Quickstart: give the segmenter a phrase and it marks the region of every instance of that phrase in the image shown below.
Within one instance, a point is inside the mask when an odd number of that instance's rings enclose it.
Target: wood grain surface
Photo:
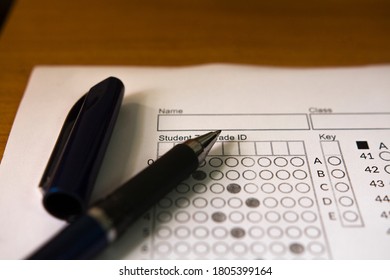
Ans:
[[[259,0],[236,1],[228,0],[80,0],[76,1],[62,0],[16,0],[0,36],[0,159],[3,154],[13,121],[32,69],[36,65],[46,64],[53,65],[126,65],[171,66],[210,63],[232,63],[296,67],[325,66],[349,66],[390,62],[390,0],[334,0],[322,1],[304,0],[300,1],[282,0],[265,1]]]

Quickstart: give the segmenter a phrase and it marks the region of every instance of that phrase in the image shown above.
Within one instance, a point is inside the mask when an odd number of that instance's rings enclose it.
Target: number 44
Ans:
[[[385,202],[389,203],[390,201],[389,197],[387,196],[389,195],[386,195],[382,197],[379,195],[375,198],[375,201],[380,202],[380,203]]]

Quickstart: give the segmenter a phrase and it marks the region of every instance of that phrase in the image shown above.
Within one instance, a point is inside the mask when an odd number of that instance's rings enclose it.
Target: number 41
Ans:
[[[371,153],[362,153],[360,156],[360,158],[365,159],[374,159],[374,158]]]

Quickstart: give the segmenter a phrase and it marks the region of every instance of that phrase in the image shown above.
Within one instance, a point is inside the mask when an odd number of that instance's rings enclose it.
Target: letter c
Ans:
[[[328,191],[329,189],[330,188],[326,188],[324,187],[328,185],[324,183],[320,185],[320,188],[324,191]]]

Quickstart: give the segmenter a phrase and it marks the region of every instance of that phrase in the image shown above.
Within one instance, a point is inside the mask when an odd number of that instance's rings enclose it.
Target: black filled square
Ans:
[[[359,149],[369,149],[369,146],[367,141],[356,141],[357,147]]]

